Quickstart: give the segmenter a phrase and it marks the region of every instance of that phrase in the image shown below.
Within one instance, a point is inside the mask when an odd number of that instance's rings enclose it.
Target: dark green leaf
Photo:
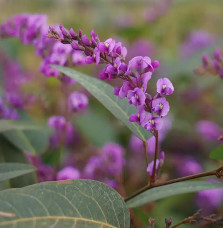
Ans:
[[[222,145],[218,147],[213,150],[210,154],[210,158],[213,159],[219,160],[223,160],[223,145]]]
[[[31,166],[33,165],[18,163],[0,163],[0,182],[3,181],[11,179],[16,177],[21,176],[28,173],[33,172],[35,171],[35,167]]]
[[[94,111],[93,111],[80,115],[75,123],[79,128],[83,135],[88,139],[95,145],[99,147],[103,146],[105,143],[110,141],[117,142],[116,132],[114,127],[111,122],[106,116],[101,114]]]
[[[96,181],[88,180],[66,180],[68,181],[56,182],[46,182],[19,189],[15,189],[5,190],[0,192],[0,210],[1,214],[6,216],[0,216],[0,227],[21,227],[25,228],[36,227],[52,227],[56,228],[67,227],[74,227],[109,228],[113,228],[117,227],[122,228],[130,228],[130,221],[129,212],[122,198],[116,191],[104,184]]]
[[[6,138],[0,135],[0,156],[4,162],[8,162],[23,163],[29,164],[29,162],[25,154],[15,146],[9,142]],[[28,173],[30,174],[26,174],[20,177],[15,178],[11,180],[8,186],[13,187],[22,187],[36,183],[36,174],[34,173]]]
[[[223,184],[211,183],[212,182],[202,181],[188,181],[184,182],[181,182],[163,186],[158,187],[150,189],[142,193],[127,201],[126,203],[129,208],[138,207],[150,202],[167,197],[179,194],[186,193],[194,192],[203,190],[212,189],[223,188]]]
[[[114,88],[108,84],[102,81],[71,69],[69,68],[58,66],[53,66],[57,69],[61,71],[61,72],[74,79],[78,82],[85,88],[97,99],[117,118],[121,120],[135,135],[144,141],[148,139],[152,136],[151,133],[146,130],[140,126],[136,123],[133,123],[128,120],[131,114],[136,112],[136,108],[129,104],[127,100],[128,99],[119,99],[117,96],[113,95],[113,90]]]

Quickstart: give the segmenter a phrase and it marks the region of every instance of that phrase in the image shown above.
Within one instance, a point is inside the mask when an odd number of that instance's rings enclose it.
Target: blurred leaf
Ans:
[[[69,68],[58,66],[53,66],[57,69],[61,71],[61,72],[74,79],[78,82],[85,88],[97,99],[117,118],[121,120],[135,135],[144,141],[148,139],[152,136],[151,133],[146,130],[140,126],[136,123],[130,122],[128,119],[131,114],[136,112],[136,108],[129,104],[127,100],[128,99],[120,99],[112,93],[114,88],[108,84],[102,81],[71,69]]]
[[[107,117],[99,112],[91,111],[92,112],[85,113],[79,116],[75,124],[76,125],[77,125],[84,136],[88,139],[94,144],[99,147],[103,146],[105,143],[110,141],[117,142],[118,140],[116,136],[116,132],[114,127]]]
[[[122,198],[115,190],[100,182],[89,180],[66,180],[68,181],[54,182],[46,182],[19,189],[11,189],[0,192],[0,211],[3,213],[7,213],[12,216],[0,216],[0,227],[50,227],[81,227],[101,228],[104,227],[113,228],[117,227],[122,228],[130,228],[130,219],[129,212]]]
[[[23,151],[31,152],[33,154],[40,153],[38,152],[43,152],[46,148],[48,144],[48,138],[50,133],[50,129],[45,127],[45,128],[32,123],[16,121],[6,120],[0,120],[0,131],[12,144],[16,146]]]
[[[24,163],[29,164],[29,162],[26,155],[17,147],[12,144],[4,137],[0,135],[0,156],[4,162],[6,162],[13,163],[11,162],[20,163]],[[11,180],[10,180],[8,188],[9,187],[22,187],[36,183],[36,173],[28,173],[30,174],[26,174],[20,177],[15,178]]]
[[[17,177],[28,173],[33,172],[35,171],[35,167],[31,166],[33,165],[18,163],[0,163],[0,182],[3,181]]]
[[[184,181],[186,182],[181,182],[163,186],[153,188],[146,191],[142,193],[127,201],[126,203],[129,208],[142,206],[143,205],[150,202],[167,197],[179,194],[186,193],[194,192],[203,190],[212,189],[223,188],[223,184],[218,184],[205,181]]]
[[[210,158],[213,159],[219,160],[223,160],[223,145],[222,145],[218,147],[213,150],[210,154]]]

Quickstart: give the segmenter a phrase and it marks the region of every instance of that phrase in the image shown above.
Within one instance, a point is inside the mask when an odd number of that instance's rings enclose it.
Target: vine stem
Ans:
[[[217,169],[212,171],[204,172],[196,174],[183,177],[179,178],[178,178],[161,183],[159,183],[152,185],[147,185],[137,191],[131,195],[125,198],[125,201],[128,201],[138,195],[146,191],[147,190],[154,188],[171,184],[179,182],[181,182],[185,181],[199,178],[204,177],[211,176],[215,175],[218,179],[219,178],[223,175],[223,166]]]
[[[159,145],[158,139],[159,141],[158,131],[156,131],[154,132],[155,140],[155,153],[154,157],[153,170],[150,182],[151,187],[155,182],[156,178],[156,164],[158,155],[159,147],[158,149]]]

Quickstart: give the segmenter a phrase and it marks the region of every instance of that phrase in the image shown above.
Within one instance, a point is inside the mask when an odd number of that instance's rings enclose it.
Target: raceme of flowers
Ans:
[[[92,31],[90,40],[80,29],[77,34],[73,29],[67,30],[61,25],[58,27],[50,27],[48,37],[55,39],[63,44],[67,44],[67,50],[71,48],[76,51],[80,51],[85,54],[85,63],[90,64],[95,63],[96,65],[104,63],[106,64],[105,68],[100,74],[100,79],[105,80],[111,80],[116,78],[120,78],[124,81],[121,87],[116,86],[113,93],[121,99],[128,97],[129,103],[137,107],[137,112],[129,117],[130,122],[136,122],[149,131],[154,132],[161,129],[162,125],[162,118],[168,114],[169,110],[169,104],[165,97],[166,95],[170,95],[174,92],[174,88],[171,82],[168,78],[160,78],[157,82],[157,93],[154,97],[146,92],[148,82],[151,78],[154,71],[160,64],[157,60],[153,61],[147,56],[137,56],[132,58],[127,64],[125,60],[127,53],[127,49],[123,47],[121,42],[117,42],[111,38],[110,38],[103,42],[100,41],[98,36],[93,29]]]
[[[202,66],[201,66],[196,69],[195,68],[195,72],[201,75],[219,75],[221,79],[222,77],[223,79],[223,59],[221,51],[222,50],[216,49],[213,56],[203,55],[202,58]]]

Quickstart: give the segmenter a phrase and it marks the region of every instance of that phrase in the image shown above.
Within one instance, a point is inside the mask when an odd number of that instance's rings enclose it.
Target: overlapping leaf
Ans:
[[[146,191],[127,201],[126,203],[129,208],[138,207],[150,202],[167,197],[179,194],[186,193],[194,192],[203,190],[221,188],[223,189],[223,184],[212,183],[207,181],[187,181],[185,182],[181,182],[163,186],[158,187],[150,189]]]
[[[129,122],[129,117],[131,114],[136,112],[136,109],[131,105],[129,105],[127,100],[125,99],[120,99],[113,94],[113,87],[106,83],[102,81],[86,75],[82,73],[76,71],[69,68],[58,66],[53,66],[57,69],[68,76],[74,79],[84,87],[97,99],[117,118],[121,120],[135,135],[144,141],[148,139],[152,136],[149,132],[140,126],[136,123]]]
[[[21,227],[25,228],[36,227],[55,227],[53,228],[69,227],[84,228],[82,227],[101,228],[130,228],[130,221],[129,212],[122,198],[117,192],[106,185],[97,181],[85,180],[68,180],[61,182],[48,182],[37,184],[23,188],[6,190],[0,192],[0,211],[2,216],[0,216],[0,227]]]
[[[35,169],[32,165],[19,163],[0,163],[0,182],[2,181],[9,180],[9,179],[24,175],[25,174],[30,173],[35,171]]]

